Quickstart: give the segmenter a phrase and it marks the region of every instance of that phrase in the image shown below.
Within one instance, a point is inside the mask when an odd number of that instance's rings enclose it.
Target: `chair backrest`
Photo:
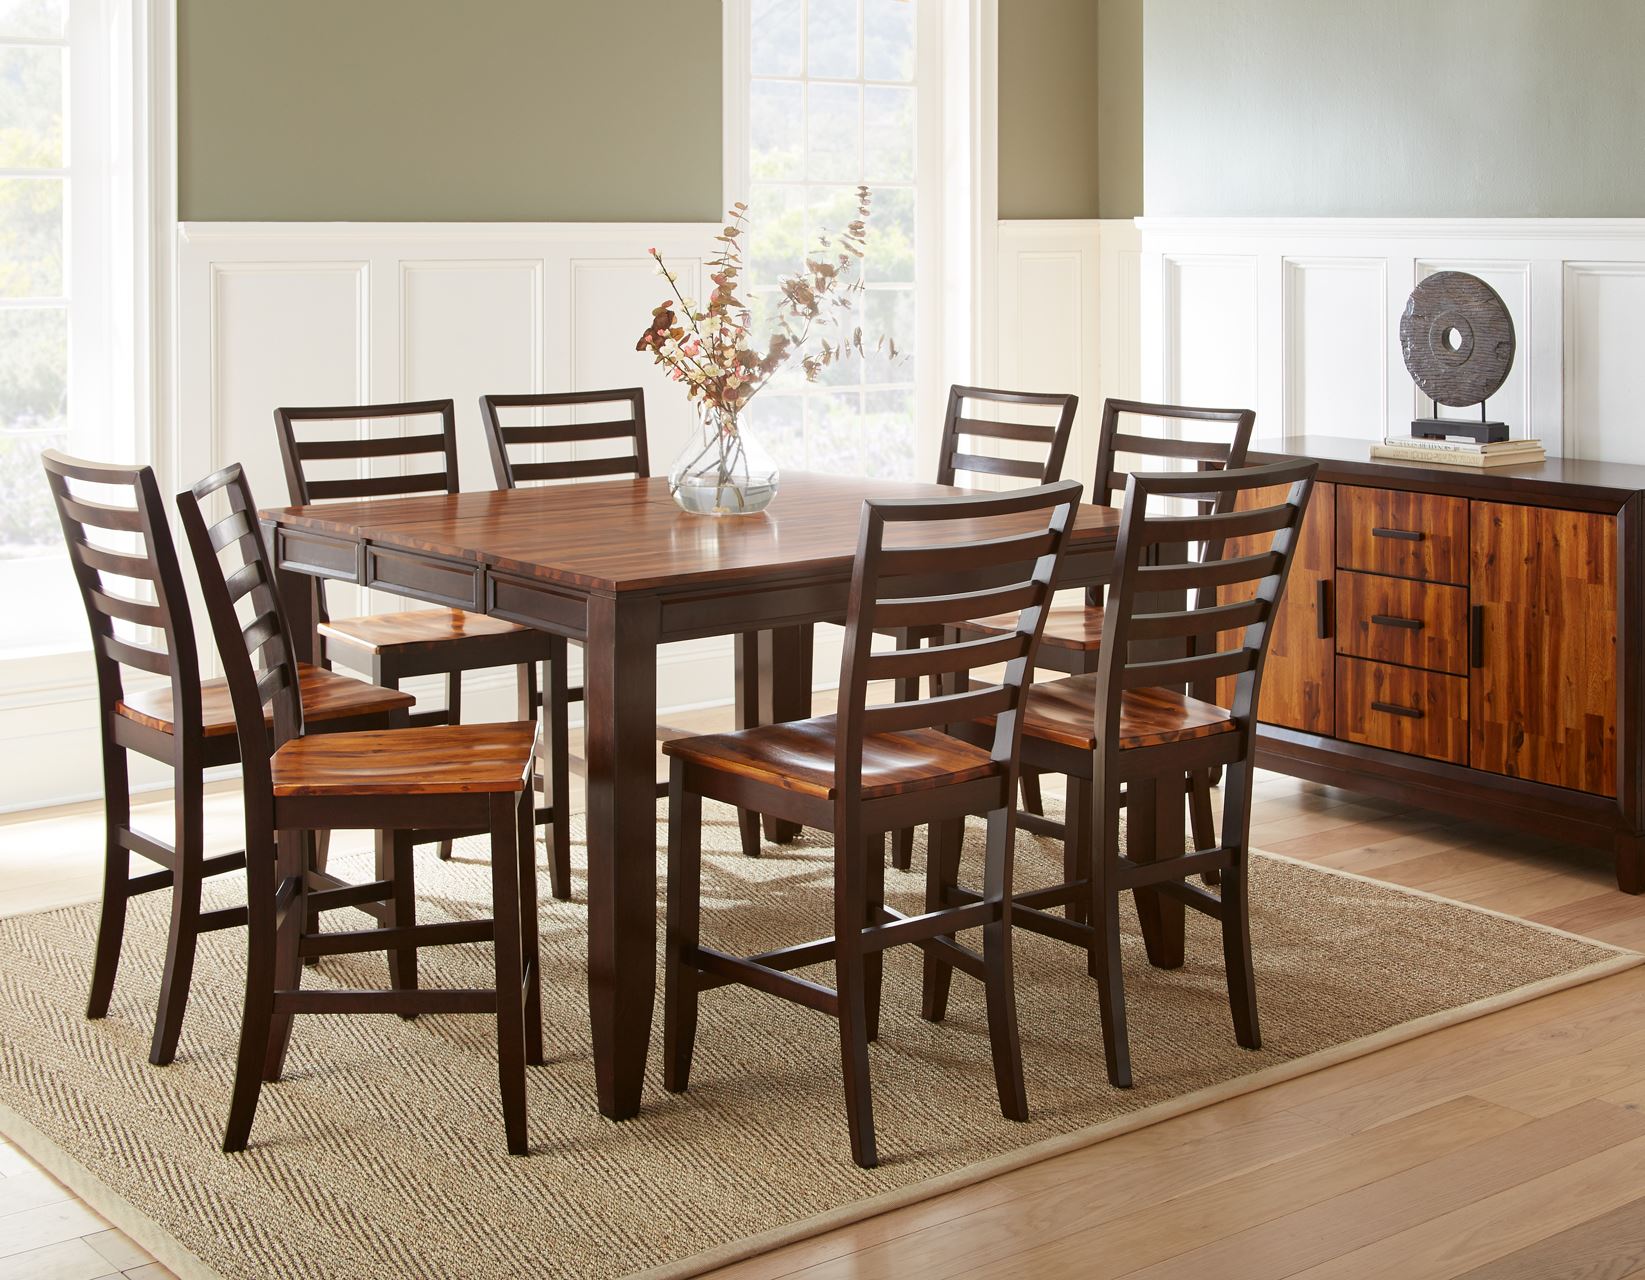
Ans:
[[[1058,566],[1077,513],[1081,485],[1068,481],[996,495],[925,500],[867,500],[864,505],[849,597],[838,706],[839,722],[837,772],[843,797],[859,785],[865,735],[940,727],[995,717],[992,759],[1014,766],[1021,734],[1020,712]],[[1009,633],[889,652],[871,652],[875,632],[959,625],[971,618],[1017,610],[1017,627]],[[868,682],[965,673],[997,664],[1005,667],[999,680],[926,699],[866,706]]]
[[[230,693],[237,727],[250,828],[253,799],[270,795],[270,757],[285,742],[303,734],[303,719],[297,662],[291,641],[291,632],[249,485],[239,464],[231,464],[176,496],[179,514],[197,571],[208,616]],[[218,492],[225,497],[228,515],[209,523],[204,508]],[[265,708],[272,704],[273,738],[265,731]]]
[[[389,404],[323,407],[281,407],[274,412],[291,503],[297,504],[354,498],[401,496],[459,492],[454,403],[447,399]],[[438,415],[440,427],[399,434],[315,434],[304,429],[307,424],[374,422],[380,420],[424,418]],[[395,474],[359,474],[338,478],[315,478],[308,464],[320,462],[368,463],[381,459],[402,460],[404,468]]]
[[[939,453],[937,484],[955,485],[957,473],[1010,476],[1039,484],[1052,484],[1060,478],[1079,398],[1073,395],[1016,392],[954,385],[950,389]],[[971,404],[989,406],[1038,406],[1057,410],[1057,424],[992,420],[967,415],[966,408]],[[1043,456],[1034,459],[993,457],[967,451],[961,437],[1026,442],[1043,450]]]
[[[1114,498],[1125,491],[1127,473],[1118,469],[1118,458],[1127,455],[1197,464],[1195,470],[1243,468],[1255,418],[1254,411],[1246,409],[1222,409],[1109,399],[1104,401],[1091,501],[1114,506]],[[1156,436],[1124,432],[1120,428],[1121,414],[1155,419],[1226,424],[1230,429],[1211,438]],[[1187,490],[1176,497],[1214,503],[1216,490]]]
[[[196,644],[180,565],[152,468],[108,465],[71,457],[48,449],[41,458],[67,543],[70,560],[91,630],[103,730],[107,741],[114,705],[123,699],[125,667],[168,678],[172,684],[174,725],[179,745],[189,737],[183,728],[200,724],[200,682]]]
[[[1157,514],[1150,510],[1150,498],[1198,499],[1206,478],[1194,472],[1134,473],[1128,477],[1098,669],[1097,732],[1107,751],[1118,750],[1118,727],[1123,691],[1141,688],[1209,687],[1221,676],[1235,679],[1231,710],[1238,728],[1250,734],[1275,612],[1293,560],[1318,464],[1313,462],[1282,462],[1220,473],[1214,510],[1187,515]],[[1283,500],[1240,506],[1240,497],[1271,486],[1286,488]],[[1199,543],[1199,554],[1186,563],[1174,553],[1161,556],[1161,548],[1174,549],[1185,543]],[[1185,596],[1182,607],[1158,609],[1157,600]],[[1218,604],[1218,592],[1247,597]],[[1238,554],[1228,554],[1231,539],[1242,539]],[[1162,644],[1181,653],[1159,656]]]
[[[637,388],[598,391],[481,396],[480,407],[497,486],[507,490],[524,483],[560,481],[600,476],[646,476],[650,473],[643,389]],[[627,407],[602,414],[599,421],[558,424],[503,424],[500,410],[520,408],[558,408],[605,404]],[[571,444],[596,441],[627,442],[630,451],[603,457],[547,459],[520,454],[534,446]]]

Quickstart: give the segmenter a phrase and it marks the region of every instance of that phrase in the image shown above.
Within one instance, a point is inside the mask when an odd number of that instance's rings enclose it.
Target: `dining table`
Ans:
[[[565,637],[583,648],[589,1007],[597,1103],[605,1117],[625,1119],[640,1109],[652,1022],[657,946],[656,754],[657,649],[665,643],[726,634],[736,638],[738,725],[797,720],[812,715],[811,644],[814,625],[844,620],[864,499],[931,499],[974,491],[903,480],[785,471],[776,500],[758,515],[716,517],[685,513],[672,499],[666,478],[604,480],[495,491],[333,502],[261,511],[301,661],[317,654],[315,587],[321,579],[344,582],[505,619]],[[1060,588],[1098,588],[1111,577],[1120,513],[1112,507],[1081,505],[1060,569]],[[1150,958],[1164,968],[1182,964],[1183,915],[1181,902],[1145,890],[1137,896]],[[1162,804],[1127,815],[1132,857],[1183,843],[1182,805]],[[768,823],[766,835],[782,842],[795,829]]]

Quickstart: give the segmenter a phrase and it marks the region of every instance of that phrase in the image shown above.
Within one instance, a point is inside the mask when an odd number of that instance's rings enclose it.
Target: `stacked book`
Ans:
[[[1372,444],[1370,451],[1372,457],[1446,465],[1485,468],[1536,463],[1544,460],[1545,452],[1541,442],[1535,439],[1522,439],[1483,443],[1451,439],[1429,439],[1387,437],[1382,444]]]

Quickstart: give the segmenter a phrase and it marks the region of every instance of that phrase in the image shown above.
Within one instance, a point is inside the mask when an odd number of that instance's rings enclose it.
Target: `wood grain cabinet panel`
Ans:
[[[1341,485],[1337,487],[1336,564],[1344,569],[1460,585],[1468,582],[1469,556],[1469,503],[1462,498],[1400,490]]]
[[[1337,735],[1345,740],[1457,764],[1467,764],[1469,748],[1469,681],[1460,677],[1342,656],[1337,662]]]
[[[1270,724],[1327,736],[1333,733],[1334,711],[1335,648],[1330,591],[1334,559],[1336,502],[1332,484],[1316,484],[1303,522],[1300,543],[1274,623],[1264,670],[1259,719]],[[1283,499],[1283,488],[1256,490],[1240,505],[1259,506]],[[1270,540],[1266,535],[1259,539],[1237,539],[1240,555],[1266,550]],[[1223,705],[1231,704],[1234,680],[1227,678],[1219,681],[1218,696]],[[1239,598],[1249,598],[1254,592],[1242,591]],[[1225,592],[1221,599],[1231,601],[1235,596]]]
[[[1467,674],[1467,590],[1461,587],[1345,571],[1336,576],[1337,651],[1342,654],[1459,675]]]
[[[1471,763],[1475,768],[1606,796],[1617,794],[1617,529],[1615,516],[1502,503],[1473,502],[1470,604],[1475,648],[1470,683]]]

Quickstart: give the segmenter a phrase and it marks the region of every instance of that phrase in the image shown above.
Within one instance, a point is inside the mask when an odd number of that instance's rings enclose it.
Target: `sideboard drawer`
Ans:
[[[483,611],[482,572],[480,566],[393,548],[369,545],[366,549],[366,585],[386,590],[398,590],[422,600],[472,611]]]
[[[1348,657],[1338,658],[1336,733],[1348,741],[1465,765],[1468,760],[1468,684],[1465,678]]]
[[[1400,578],[1345,571],[1337,575],[1336,608],[1337,651],[1342,654],[1462,676],[1468,664],[1467,593],[1465,588]]]
[[[1338,568],[1460,585],[1468,582],[1469,548],[1469,516],[1467,499],[1440,495],[1354,486],[1337,486],[1337,562]]]

